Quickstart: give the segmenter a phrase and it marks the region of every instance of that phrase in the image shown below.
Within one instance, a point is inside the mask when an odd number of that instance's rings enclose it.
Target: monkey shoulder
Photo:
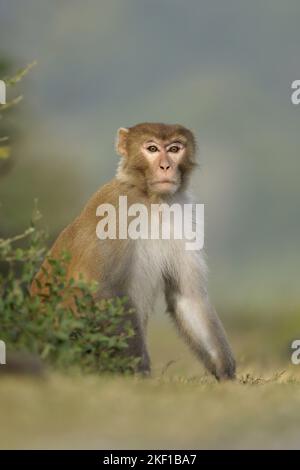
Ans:
[[[75,225],[79,223],[82,219],[96,219],[96,214],[97,208],[103,204],[110,204],[114,206],[114,207],[118,207],[119,202],[119,198],[121,195],[130,197],[130,189],[125,185],[121,182],[115,178],[102,186],[91,196],[79,217],[77,219]]]

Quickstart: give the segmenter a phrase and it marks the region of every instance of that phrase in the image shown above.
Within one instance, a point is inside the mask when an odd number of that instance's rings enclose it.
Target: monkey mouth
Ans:
[[[176,181],[168,179],[163,179],[161,180],[156,180],[152,182],[151,183],[152,191],[156,193],[162,193],[171,194],[175,193],[178,187],[178,183]]]
[[[157,180],[152,182],[151,184],[154,185],[166,184],[177,185],[177,182],[173,180],[167,179],[163,179],[161,180]]]

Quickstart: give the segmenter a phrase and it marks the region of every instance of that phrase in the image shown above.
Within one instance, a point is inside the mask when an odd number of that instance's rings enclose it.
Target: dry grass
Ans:
[[[174,333],[170,325],[157,320],[152,327],[150,347],[152,351],[154,373],[151,379],[87,376],[66,376],[50,373],[45,380],[13,378],[0,378],[0,413],[1,419],[0,438],[1,448],[204,448],[299,448],[300,392],[300,367],[290,365],[288,345],[294,338],[296,319],[289,319],[289,327],[279,319],[272,319],[270,331],[268,321],[258,325],[256,320],[247,325],[233,328],[231,322],[227,324],[238,360],[238,380],[234,383],[216,383],[214,379],[208,376]]]

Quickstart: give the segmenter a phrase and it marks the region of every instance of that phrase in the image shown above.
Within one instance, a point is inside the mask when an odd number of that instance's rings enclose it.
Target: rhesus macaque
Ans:
[[[164,292],[168,310],[183,337],[197,356],[201,359],[208,370],[218,379],[231,379],[235,377],[235,362],[222,325],[208,298],[205,275],[206,269],[201,251],[186,251],[183,239],[99,239],[96,234],[96,228],[100,218],[95,215],[98,205],[109,203],[118,208],[119,196],[127,196],[129,205],[136,203],[144,204],[148,209],[152,203],[183,204],[189,201],[187,189],[191,173],[196,164],[196,143],[191,131],[180,125],[169,125],[157,123],[142,123],[129,128],[119,128],[116,147],[121,157],[116,177],[97,191],[91,198],[79,216],[59,236],[50,253],[50,257],[57,257],[64,249],[72,255],[67,277],[77,279],[81,273],[87,281],[96,280],[99,284],[97,298],[110,298],[116,296],[126,296],[129,300],[129,306],[135,310],[135,324],[136,334],[129,348],[131,353],[141,358],[139,365],[139,371],[146,373],[150,372],[150,361],[146,344],[146,332],[148,316],[152,309],[159,290]],[[41,269],[36,276],[41,287],[45,281],[44,273]],[[30,289],[33,295],[39,293],[38,285],[34,280]]]

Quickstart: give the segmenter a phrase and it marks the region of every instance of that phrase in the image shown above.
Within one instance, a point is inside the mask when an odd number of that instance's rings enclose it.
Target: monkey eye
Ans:
[[[175,153],[177,153],[180,149],[180,147],[176,145],[172,145],[168,150],[168,152]]]
[[[147,150],[152,153],[154,153],[158,151],[158,147],[154,145],[151,145],[147,147]]]

